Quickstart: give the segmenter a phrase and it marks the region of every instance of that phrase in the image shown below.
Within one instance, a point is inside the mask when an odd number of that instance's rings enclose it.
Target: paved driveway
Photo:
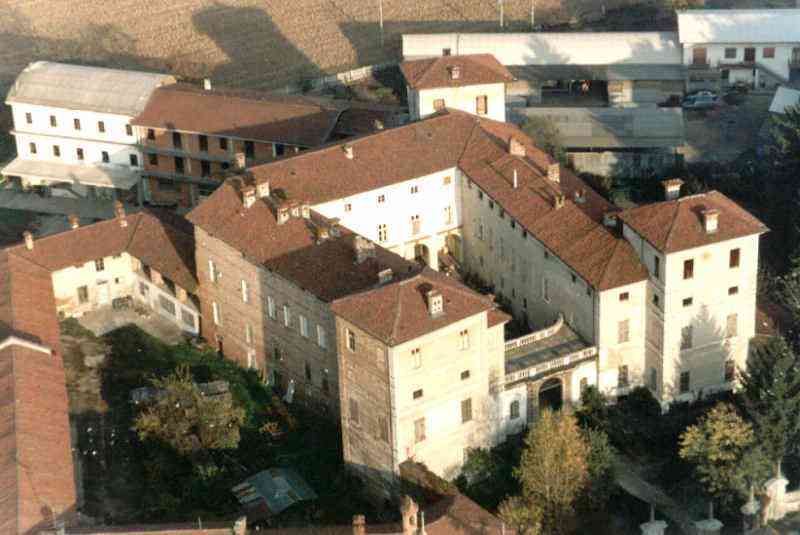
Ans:
[[[85,314],[78,320],[82,325],[93,332],[96,336],[101,336],[113,330],[127,325],[134,324],[144,331],[168,344],[175,344],[184,340],[183,332],[177,325],[162,317],[158,313],[148,309],[146,314],[133,309],[114,310],[109,306]]]

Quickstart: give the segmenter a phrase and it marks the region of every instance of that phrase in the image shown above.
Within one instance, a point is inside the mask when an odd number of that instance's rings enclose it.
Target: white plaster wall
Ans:
[[[44,135],[68,137],[92,141],[127,144],[132,145],[137,142],[135,128],[132,129],[131,135],[127,135],[125,125],[130,123],[132,117],[113,114],[106,114],[89,111],[76,110],[24,104],[12,104],[12,111],[15,130],[21,132],[39,133]],[[105,133],[98,132],[98,121],[103,121],[105,125]],[[50,115],[56,116],[57,126],[53,128],[50,124]],[[74,129],[74,120],[80,118],[81,130]],[[32,124],[27,124],[25,116],[26,112],[32,114]]]
[[[412,118],[424,118],[437,112],[433,103],[438,99],[443,99],[446,107],[456,109],[472,114],[477,115],[477,97],[482,96],[487,96],[487,113],[480,116],[503,122],[506,120],[505,105],[505,84],[486,84],[461,87],[428,89],[419,91],[413,91],[409,93],[409,100],[414,100],[413,111],[420,115],[412,115]]]
[[[139,150],[133,145],[120,144],[98,141],[88,141],[83,139],[66,137],[55,137],[44,134],[17,133],[15,137],[19,156],[27,160],[41,160],[76,165],[93,165],[97,166],[112,165],[138,170],[142,167],[142,160]],[[102,151],[107,151],[109,158],[109,164],[102,163]],[[84,153],[84,161],[79,160],[77,154],[77,148],[82,148]],[[135,155],[137,159],[137,167],[131,166],[130,155]],[[36,144],[37,153],[32,155],[30,148],[31,141]],[[60,150],[60,157],[54,156],[53,146],[58,146]]]
[[[501,413],[501,427],[500,432],[503,438],[513,434],[517,434],[521,432],[525,429],[527,420],[527,407],[528,403],[527,392],[527,384],[521,383],[512,388],[502,391],[499,396],[499,406]],[[511,419],[510,411],[511,403],[515,401],[519,404],[519,417]]]
[[[191,301],[182,302],[162,287],[155,284],[138,273],[134,273],[132,277],[133,287],[132,294],[135,300],[149,307],[163,317],[179,326],[183,330],[195,335],[199,334],[199,321],[200,315],[199,311]],[[171,314],[163,308],[160,301],[161,297],[168,299],[175,307],[175,315]]]
[[[740,63],[744,61],[744,48],[756,48],[755,62],[764,66],[788,80],[789,74],[788,62],[792,54],[792,48],[800,46],[798,43],[775,44],[741,43],[733,43],[729,44],[683,44],[683,63],[691,66],[693,59],[693,48],[706,48],[706,56],[711,67],[724,67],[725,64]],[[775,47],[775,58],[763,58],[763,49],[769,47]],[[725,58],[725,48],[737,48],[736,58]]]
[[[58,312],[68,316],[79,315],[100,306],[101,287],[108,288],[108,300],[104,303],[109,306],[114,298],[131,295],[134,280],[131,256],[124,252],[120,256],[104,258],[104,270],[96,271],[94,259],[79,266],[73,266],[53,272],[52,277],[55,298]],[[79,303],[77,289],[82,286],[87,286],[89,300],[83,304]]]

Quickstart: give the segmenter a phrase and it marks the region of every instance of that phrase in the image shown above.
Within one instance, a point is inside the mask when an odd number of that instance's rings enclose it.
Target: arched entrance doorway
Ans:
[[[551,378],[544,382],[539,389],[538,402],[539,410],[546,410],[557,411],[561,409],[563,402],[563,386],[560,378]]]
[[[425,244],[417,243],[414,248],[414,256],[416,261],[421,264],[426,266],[430,265],[429,258],[429,249]]]

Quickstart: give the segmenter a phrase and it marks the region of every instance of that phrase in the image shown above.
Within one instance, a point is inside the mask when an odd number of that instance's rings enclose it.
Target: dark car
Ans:
[[[682,107],[685,109],[711,109],[715,107],[719,104],[719,96],[705,92],[699,94],[688,96],[682,100]]]

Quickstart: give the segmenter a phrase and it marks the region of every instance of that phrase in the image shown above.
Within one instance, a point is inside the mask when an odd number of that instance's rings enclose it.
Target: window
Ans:
[[[181,319],[184,324],[194,329],[195,323],[194,315],[190,310],[183,308],[181,310]]]
[[[752,47],[748,47],[744,49],[744,62],[751,63],[755,61],[756,57],[756,48]]]
[[[312,382],[312,373],[310,364],[306,361],[304,368],[306,381],[311,382]]]
[[[300,333],[302,337],[308,338],[309,336],[308,319],[304,316],[299,314]]]
[[[100,272],[104,271],[104,259],[101,258],[94,261],[95,267],[96,272]]]
[[[345,329],[345,336],[347,348],[351,351],[356,351],[356,337],[354,332],[349,329]]]
[[[241,280],[241,283],[240,288],[242,301],[245,303],[249,303],[249,290],[247,282],[245,280]]]
[[[657,307],[660,307],[660,296],[657,294],[653,294],[653,298],[652,300],[653,304]]]
[[[211,165],[209,161],[205,160],[201,160],[201,175],[202,177],[206,177],[210,176],[211,172]]]
[[[327,375],[323,375],[322,382],[322,389],[324,393],[328,394],[330,391],[330,383],[328,378]]]
[[[488,103],[488,99],[486,95],[482,95],[477,97],[476,98],[476,111],[477,115],[483,115],[487,114]]]
[[[255,147],[253,142],[251,141],[245,141],[244,144],[245,154],[246,158],[253,158],[255,154]]]
[[[414,424],[415,436],[415,443],[420,443],[426,439],[426,431],[425,418],[422,418],[415,420]]]
[[[318,324],[317,329],[317,342],[318,346],[323,348],[327,347],[327,338],[325,328]]]
[[[104,121],[98,121],[98,132],[101,133],[105,133],[105,126]]]
[[[185,167],[184,157],[174,157],[174,163],[175,171],[179,173],[184,173]]]
[[[443,48],[442,51],[442,55],[445,56],[450,56],[451,54],[451,48]]]
[[[385,195],[379,195],[377,198],[377,203],[380,204],[384,203],[385,201]]]
[[[433,103],[434,110],[438,110],[437,111],[441,110],[445,108],[445,100],[443,99],[435,99]]]
[[[154,153],[150,153],[152,154],[148,154],[148,159],[150,164],[154,166],[158,166],[158,155]]]
[[[681,333],[681,350],[691,349],[693,345],[693,328],[690,324],[682,328]]]
[[[411,229],[412,235],[416,235],[420,233],[421,231],[421,224],[420,217],[418,214],[416,215],[411,216]]]
[[[623,292],[619,294],[619,301],[623,302],[629,300],[629,292]]]
[[[655,278],[659,279],[660,277],[660,257],[658,256],[654,256],[653,259],[654,260],[653,267],[653,274]]]
[[[57,145],[53,145],[53,154],[55,157],[59,157],[61,156],[60,147]]]
[[[110,162],[110,158],[108,152],[106,151],[102,151],[101,156],[102,162],[104,163],[108,163]]]
[[[649,387],[651,391],[656,392],[658,388],[658,373],[655,368],[651,368],[650,371],[649,383]]]
[[[734,337],[738,335],[738,314],[734,313],[728,315],[726,319],[726,333],[727,337]]]
[[[81,148],[77,148],[76,151],[76,156],[79,161],[83,161],[84,159],[84,150]]]
[[[31,142],[29,144],[29,152],[32,154],[37,154],[37,147],[35,143]]]
[[[389,439],[388,434],[388,422],[385,417],[379,416],[378,419],[378,433],[380,440],[385,441],[383,442],[388,442]]]
[[[276,157],[284,155],[286,151],[286,145],[282,144],[274,144],[273,146],[274,156]]]
[[[415,390],[412,395],[415,400],[423,397],[423,390],[421,389],[417,389],[419,390]]]
[[[283,308],[284,326],[288,328],[291,324],[291,314],[290,309],[288,304],[284,304]]]
[[[545,259],[549,259],[550,256],[549,251],[545,250],[544,249],[543,255]],[[573,280],[575,277],[575,275],[573,275]]]
[[[79,118],[74,118],[73,121],[74,129],[78,131],[82,130],[81,129],[81,123]]]
[[[162,179],[158,179],[158,189],[161,191],[168,191],[179,192],[181,189],[179,184],[174,182],[174,181]]]
[[[466,380],[470,378],[470,372],[469,370],[465,370],[461,372],[460,377],[461,380]]]
[[[30,112],[26,112],[25,115],[26,123],[28,124],[32,124],[32,115]]]
[[[212,302],[212,309],[213,321],[215,325],[221,325],[221,318],[219,306],[216,302]]]
[[[687,371],[680,374],[680,393],[686,393],[690,391],[690,372]]]
[[[694,271],[694,264],[693,259],[689,259],[684,261],[683,270],[683,279],[692,279]]]
[[[443,185],[446,186],[450,185],[452,181],[452,177],[448,175],[443,178]]]
[[[470,344],[469,337],[469,331],[465,329],[465,330],[460,331],[459,336],[459,349],[464,350],[468,349]]]
[[[724,365],[724,382],[731,382],[735,380],[735,362],[732,360],[727,360]]]
[[[466,423],[472,420],[472,399],[461,400],[461,419],[462,423]]]
[[[172,132],[172,139],[173,147],[177,149],[181,149],[182,147],[182,137],[180,133],[178,132]]]
[[[729,48],[725,48],[724,55],[725,59],[735,59],[737,56],[737,49],[734,47],[727,47]]]
[[[728,291],[728,295],[730,296],[737,295],[738,293],[738,286],[732,286],[734,287],[729,287]]]
[[[360,424],[359,411],[358,402],[351,398],[349,401],[349,405],[350,421],[355,424]]]
[[[203,152],[208,152],[208,137],[205,135],[199,135],[198,139],[199,145],[199,150]]]
[[[50,115],[50,126],[53,127],[57,127],[57,121],[56,116],[52,115]]]
[[[412,361],[413,369],[419,369],[422,365],[421,356],[421,352],[420,348],[415,348],[411,350]]]
[[[693,298],[691,297],[687,298],[683,298],[682,303],[683,307],[690,307],[693,303]]]
[[[228,139],[224,137],[220,137],[219,140],[219,149],[227,151],[228,149]]]
[[[550,302],[549,289],[548,279],[544,278],[543,281],[542,292],[542,296],[544,301],[549,303]]]
[[[775,58],[775,47],[764,47],[762,53],[763,58],[767,59],[771,59]]]
[[[133,134],[133,130],[131,125],[130,124],[126,124],[125,127],[125,131],[127,136],[132,136]]]
[[[253,341],[253,330],[252,325],[248,323],[248,324],[245,325],[245,340],[248,345],[252,345]]]
[[[273,297],[269,296],[267,297],[268,313],[269,317],[274,320],[276,319],[276,305]]]
[[[146,136],[148,140],[155,140],[155,134],[154,129],[147,129],[147,133]]]
[[[209,273],[209,280],[212,282],[217,282],[218,278],[218,274],[216,268],[216,266],[213,260],[209,259],[208,263]]]
[[[509,409],[509,414],[511,420],[516,419],[520,417],[520,404],[518,400],[515,400],[511,402]]]
[[[581,393],[582,394],[588,387],[588,380],[586,377],[582,377],[579,383],[579,389]]]
[[[618,343],[625,343],[629,341],[629,320],[627,319],[618,322]]]
[[[80,304],[84,304],[87,303],[89,298],[88,293],[88,287],[84,285],[77,288],[77,292],[78,300]]]
[[[344,211],[347,212],[351,212],[352,210],[352,204],[350,203],[345,203],[344,207]]]
[[[618,388],[625,388],[629,386],[629,371],[627,365],[621,365],[618,370]]]
[[[731,250],[729,256],[729,268],[738,268],[740,264],[740,249],[736,248]]]
[[[411,185],[410,192],[412,194],[416,194],[419,192],[419,188],[418,185],[413,185],[412,187]]]
[[[387,242],[388,240],[388,229],[386,224],[379,224],[378,227],[378,241],[382,243]]]
[[[129,156],[130,166],[133,167],[138,167],[138,156],[134,154],[130,154]]]

